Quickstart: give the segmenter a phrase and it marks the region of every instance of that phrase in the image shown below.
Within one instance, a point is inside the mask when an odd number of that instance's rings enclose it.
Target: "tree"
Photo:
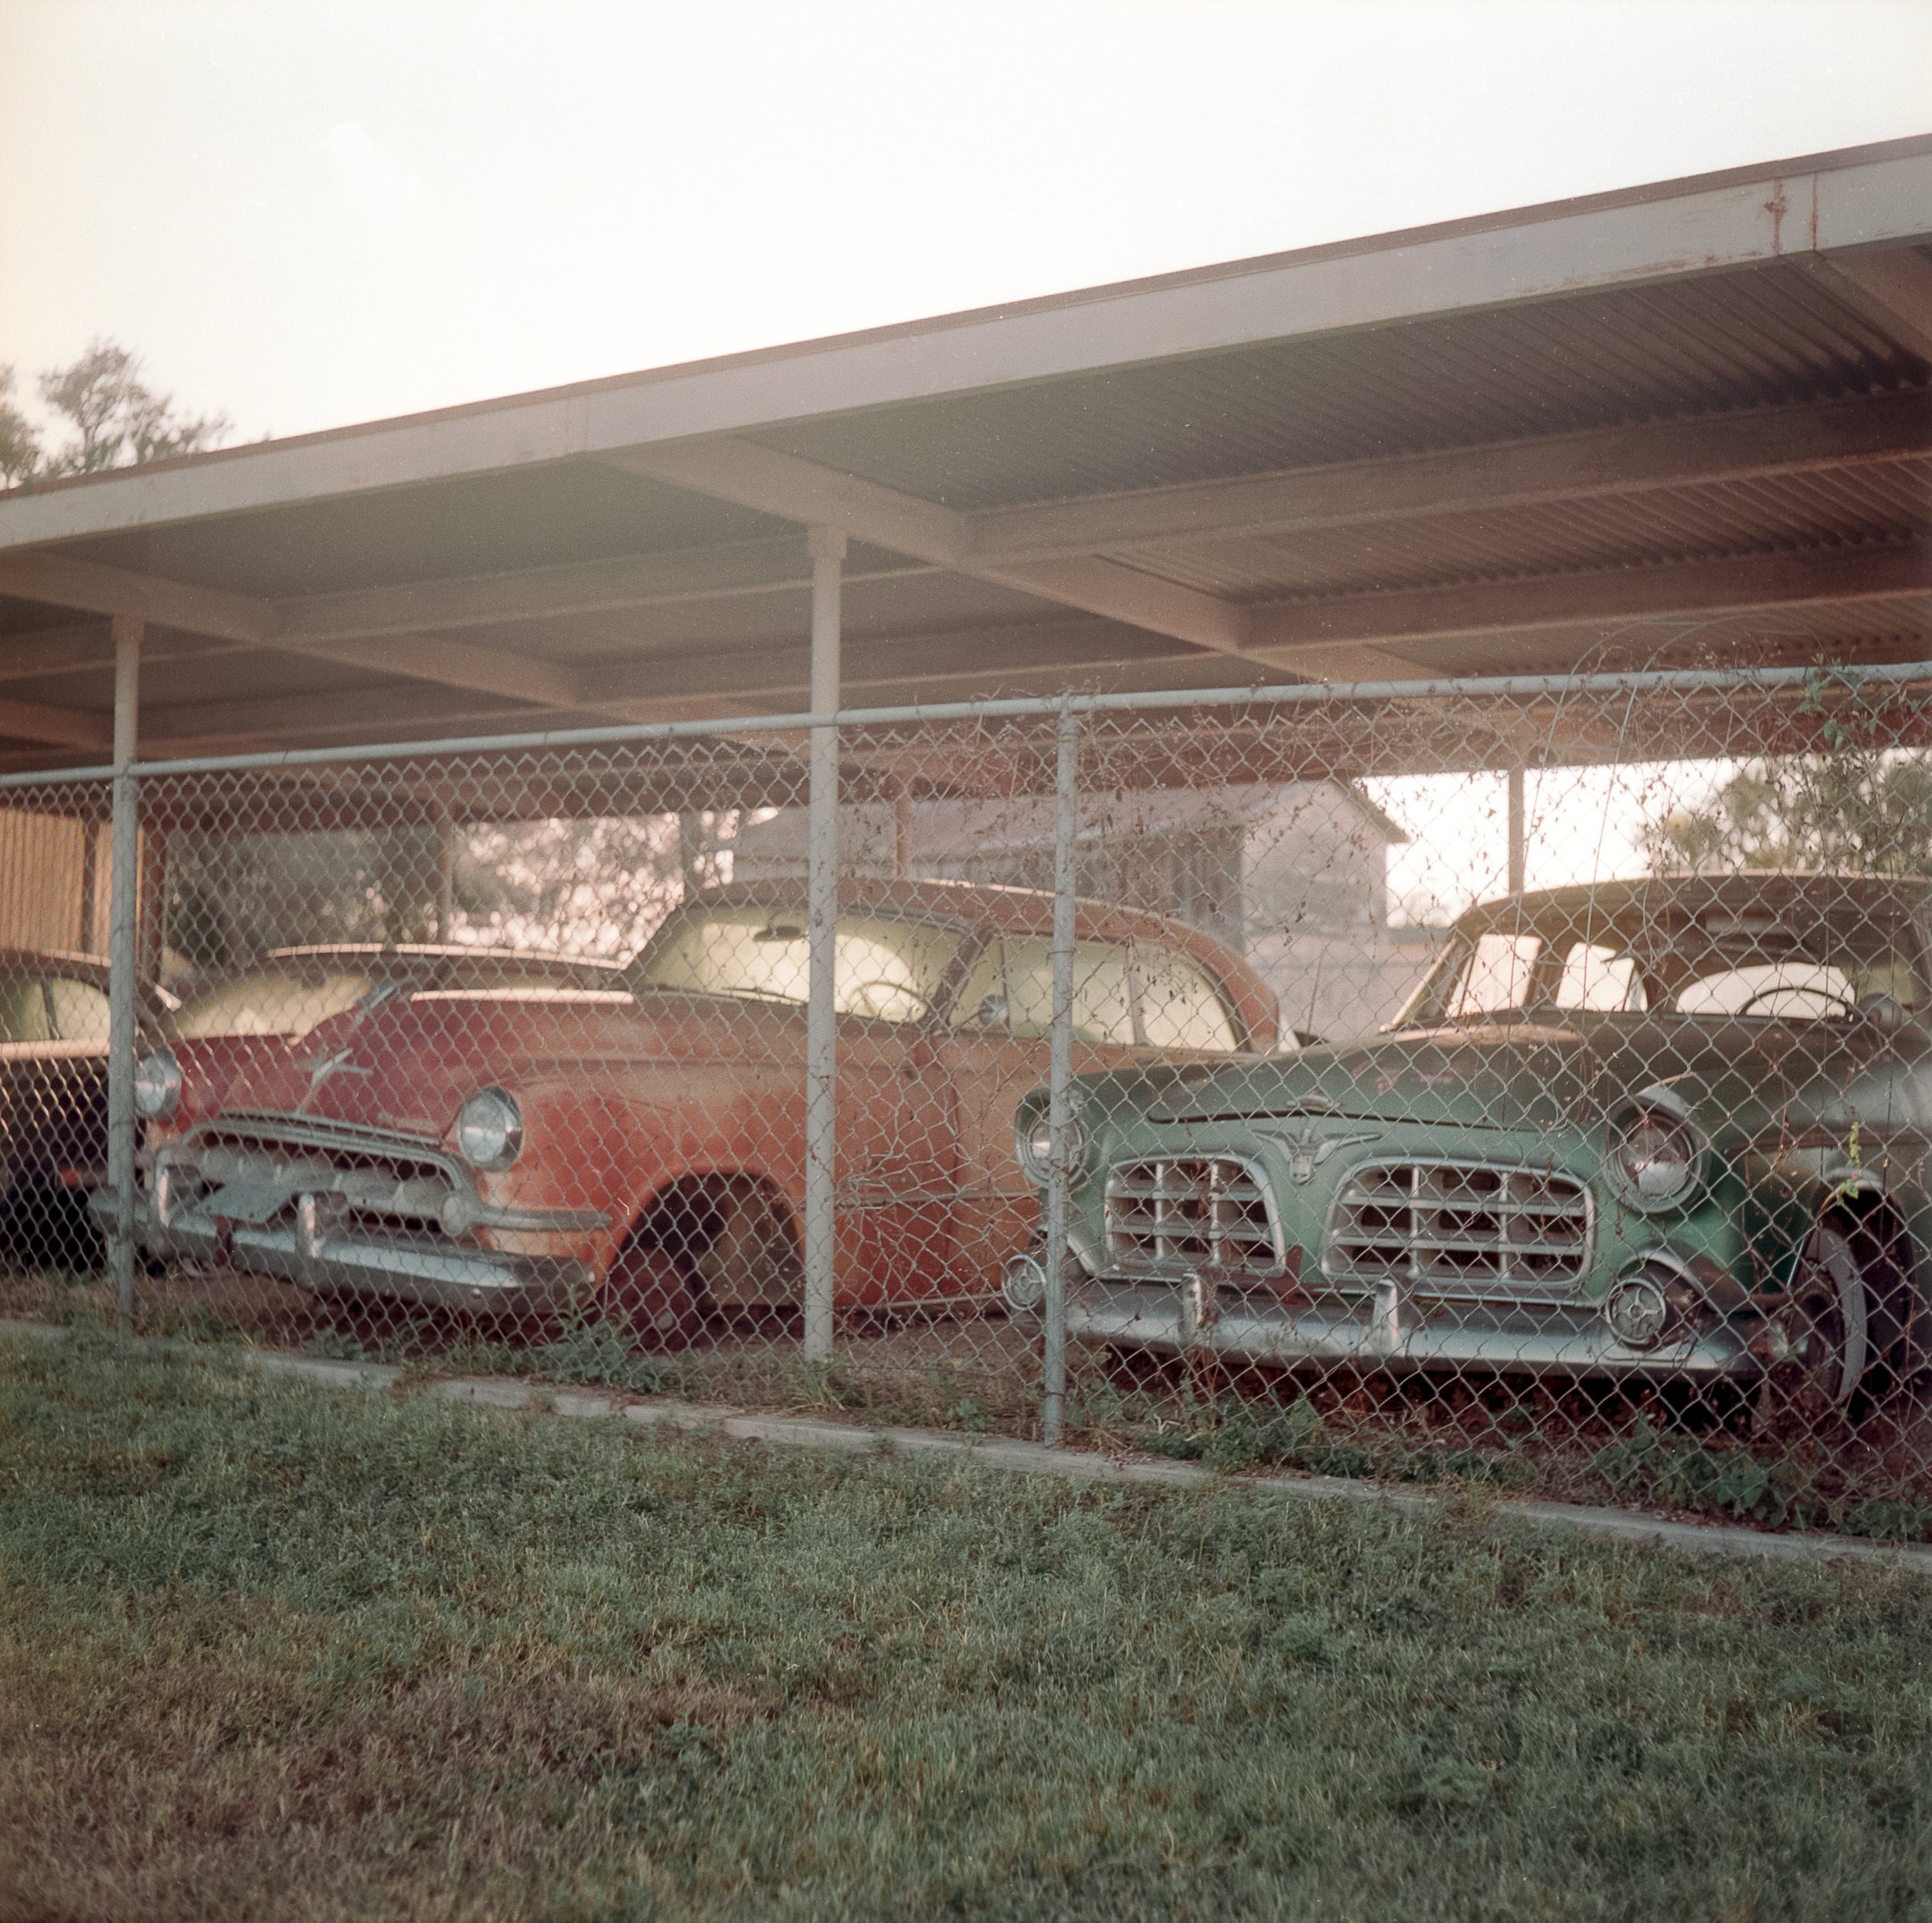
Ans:
[[[12,487],[32,475],[39,460],[39,437],[31,422],[11,399],[16,374],[12,365],[0,364],[0,482]]]
[[[145,382],[140,358],[111,341],[97,338],[72,364],[43,372],[36,382],[43,403],[68,430],[66,439],[50,454],[44,453],[36,426],[10,399],[15,373],[11,366],[0,367],[0,477],[10,485],[34,477],[87,474],[198,451],[219,443],[233,426],[226,415],[191,415],[179,409],[171,396],[156,392]]]
[[[1901,688],[1864,682],[1855,671],[1821,668],[1809,676],[1798,715],[1818,721],[1816,749],[1801,754],[1753,759],[1733,774],[1704,806],[1673,814],[1651,837],[1652,867],[1708,872],[1775,868],[1932,876],[1932,769],[1906,745],[1908,723],[1920,718],[1921,703]]]
[[[112,341],[97,339],[70,365],[42,374],[39,385],[43,401],[73,426],[73,438],[46,463],[49,474],[86,474],[119,465],[146,462],[196,451],[215,444],[233,425],[225,415],[189,416],[178,413],[172,396],[155,394],[140,378],[141,364],[137,357]]]

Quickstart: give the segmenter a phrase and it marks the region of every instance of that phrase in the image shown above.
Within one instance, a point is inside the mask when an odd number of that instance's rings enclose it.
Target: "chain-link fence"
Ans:
[[[125,1220],[135,1326],[461,1369],[492,1367],[769,1406],[843,1403],[879,1415],[1154,1449],[1214,1463],[1484,1482],[1906,1534],[1932,1528],[1932,1429],[1923,1415],[1932,1280],[1932,804],[1923,668],[1577,676],[1545,681],[995,703],[842,716],[837,797],[812,795],[806,717],[369,753],[158,765],[128,778],[118,864],[111,782],[55,776],[0,789],[0,929],[9,1308],[116,1307],[111,1247]],[[131,1174],[110,1180],[109,1038],[117,984],[128,1041]],[[106,959],[115,879],[125,887],[118,977]]]

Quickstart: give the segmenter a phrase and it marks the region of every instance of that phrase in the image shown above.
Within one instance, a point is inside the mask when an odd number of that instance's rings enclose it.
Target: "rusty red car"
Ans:
[[[211,1261],[313,1290],[495,1313],[601,1314],[658,1341],[683,1339],[710,1315],[794,1303],[800,1294],[808,933],[801,893],[777,885],[713,888],[686,901],[611,984],[433,990],[358,1007],[319,1024],[294,1049],[190,1040],[141,1061],[136,1100],[148,1123],[138,1232],[151,1255]],[[1036,1230],[1037,1196],[1015,1159],[1011,1126],[1017,1100],[1046,1073],[1050,1014],[1052,897],[1034,891],[940,881],[852,883],[842,892],[836,934],[838,1300],[847,1306],[985,1300]],[[1277,1040],[1275,997],[1236,953],[1206,933],[1148,913],[1083,902],[1076,917],[1076,1069],[1124,1069],[1136,1060],[1271,1052]]]

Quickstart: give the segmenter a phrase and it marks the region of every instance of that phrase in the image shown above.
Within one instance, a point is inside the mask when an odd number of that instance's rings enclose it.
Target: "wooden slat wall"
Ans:
[[[101,951],[105,946],[111,837],[106,828],[96,829],[70,817],[14,810],[0,810],[0,947]],[[97,859],[89,861],[89,837],[97,838]],[[91,915],[86,898],[90,882],[94,899]]]

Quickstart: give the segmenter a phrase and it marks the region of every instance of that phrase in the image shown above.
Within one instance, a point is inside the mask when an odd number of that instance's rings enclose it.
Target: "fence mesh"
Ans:
[[[1598,678],[1502,692],[1321,695],[849,721],[841,732],[837,926],[827,929],[837,1048],[832,1270],[814,1275],[804,1238],[811,953],[808,729],[749,721],[671,739],[143,773],[138,779],[137,1326],[453,1369],[493,1367],[774,1407],[842,1403],[881,1415],[1150,1449],[1205,1460],[1512,1486],[1910,1534],[1932,1523],[1924,1294],[1932,1099],[1932,802],[1923,692],[1911,679],[1820,669],[1799,678]],[[109,784],[53,779],[0,794],[6,1308],[22,1313],[104,1304]],[[1057,929],[1065,1108],[1053,1129],[1057,875],[1071,887]],[[808,1338],[814,1289],[830,1290],[830,1347]]]

